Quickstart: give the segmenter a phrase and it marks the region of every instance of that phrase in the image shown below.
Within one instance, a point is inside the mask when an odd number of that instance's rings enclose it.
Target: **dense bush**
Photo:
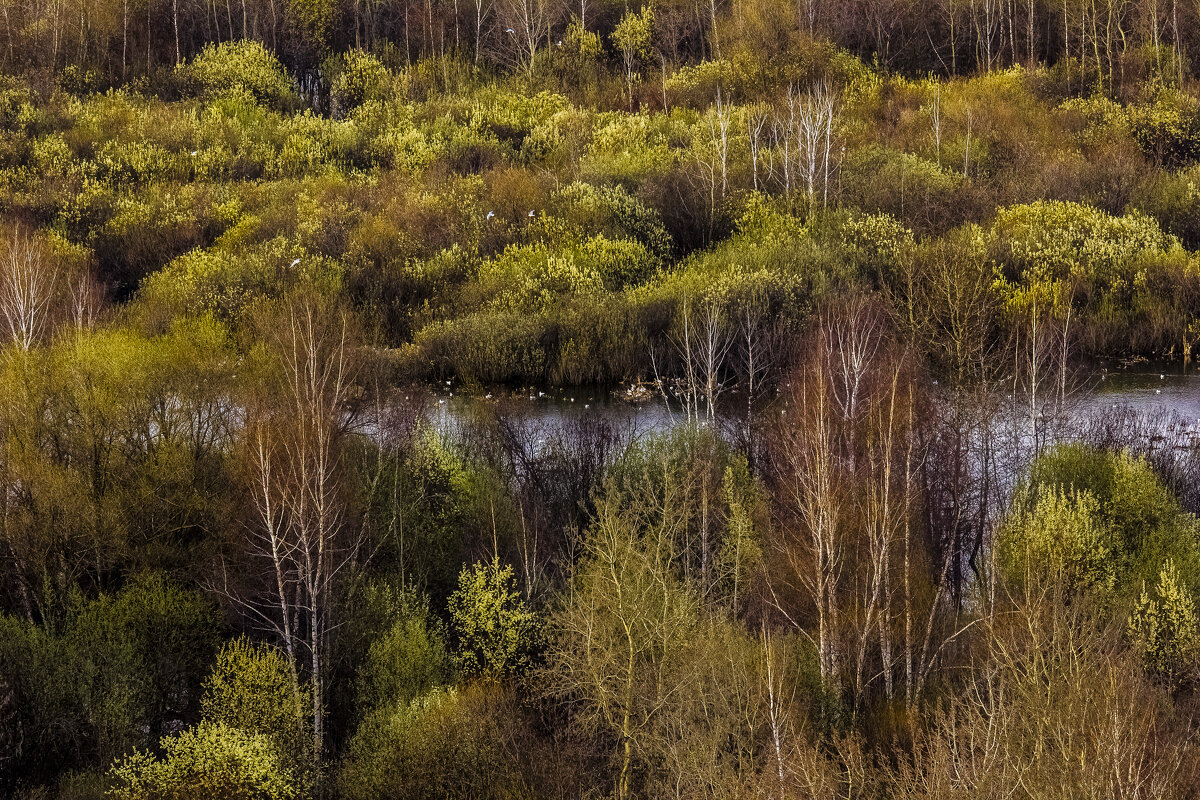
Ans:
[[[462,689],[436,688],[405,704],[385,705],[367,719],[349,745],[347,756],[337,780],[338,792],[349,800],[377,798],[416,800],[427,798],[508,797],[524,790],[514,754],[505,745],[505,734],[516,720],[511,698],[501,688],[481,686]]]
[[[123,800],[195,800],[218,797],[234,800],[290,800],[298,795],[294,779],[280,761],[268,738],[217,723],[204,722],[193,728],[164,740],[162,759],[141,752],[125,758],[113,767],[110,776],[114,784],[109,796]]]
[[[187,64],[179,67],[180,80],[187,90],[204,99],[235,97],[242,91],[259,103],[272,108],[286,108],[292,104],[295,97],[290,80],[281,64],[271,52],[257,42],[245,40],[237,42],[210,45]]]
[[[1195,96],[1196,8],[1119,7],[1031,4],[998,30],[994,4],[680,3],[443,2],[178,4],[169,8],[97,3],[4,3],[0,47],[0,794],[28,800],[122,798],[730,798],[1191,797],[1198,775],[1200,537],[1194,424],[1162,410],[1144,414],[1090,398],[1088,384],[1144,357],[1190,360],[1200,339],[1200,108]]]
[[[1194,594],[1200,587],[1200,548],[1195,519],[1181,509],[1179,502],[1146,462],[1126,454],[1095,450],[1082,445],[1063,445],[1038,458],[1030,467],[1029,490],[1036,493],[1036,505],[1026,505],[1032,515],[1016,525],[1019,539],[1012,541],[1023,564],[1035,568],[1064,568],[1073,572],[1076,581],[1114,590],[1126,601],[1132,601],[1144,586],[1154,585],[1168,560],[1174,563],[1173,577]]]
[[[243,638],[225,644],[219,653],[212,671],[205,681],[200,711],[206,722],[265,738],[271,745],[283,764],[297,773],[302,771],[311,729],[305,702],[309,689],[306,685],[297,685],[285,657],[274,648],[253,644]]]
[[[51,778],[61,768],[102,768],[135,747],[151,747],[166,732],[195,719],[199,711],[201,684],[216,651],[219,628],[214,608],[195,592],[184,590],[155,574],[137,579],[121,591],[81,605],[58,632],[6,616],[0,619],[5,635],[0,650],[0,673],[5,677],[6,713],[0,720],[0,733],[11,756],[0,777],[8,787]]]
[[[512,568],[494,560],[487,564],[478,563],[463,570],[459,577],[458,589],[448,598],[451,621],[456,643],[455,666],[465,674],[479,674],[493,679],[527,670],[538,647],[538,627],[536,618],[518,592]]]

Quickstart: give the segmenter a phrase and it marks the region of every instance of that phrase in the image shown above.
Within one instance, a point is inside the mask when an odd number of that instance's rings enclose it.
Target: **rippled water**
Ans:
[[[1151,365],[1095,375],[1091,382],[1094,388],[1081,404],[1083,408],[1099,408],[1124,405],[1142,411],[1156,411],[1173,412],[1192,425],[1200,425],[1200,373],[1194,369],[1184,372],[1177,366],[1156,371]]]

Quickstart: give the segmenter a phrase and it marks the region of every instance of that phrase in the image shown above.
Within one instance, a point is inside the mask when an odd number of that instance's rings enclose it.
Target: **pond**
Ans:
[[[1093,388],[1082,400],[1081,409],[1090,410],[1126,406],[1137,411],[1173,414],[1191,426],[1200,425],[1200,371],[1193,369],[1185,371],[1177,364],[1172,367],[1144,364],[1129,368],[1095,374],[1090,382]]]
[[[451,385],[439,385],[434,391],[430,421],[444,434],[455,434],[479,404],[502,404],[516,414],[528,429],[551,432],[589,415],[597,415],[626,434],[634,437],[666,432],[688,422],[681,403],[673,401],[669,404],[652,386],[626,387],[610,390],[592,387],[545,391],[541,390],[480,396],[457,393]],[[1076,381],[1081,387],[1070,404],[1074,421],[1082,422],[1115,409],[1124,409],[1190,436],[1200,437],[1200,369],[1183,370],[1178,364],[1170,366],[1145,363],[1115,370],[1098,369]],[[741,418],[743,405],[726,395],[724,419]]]

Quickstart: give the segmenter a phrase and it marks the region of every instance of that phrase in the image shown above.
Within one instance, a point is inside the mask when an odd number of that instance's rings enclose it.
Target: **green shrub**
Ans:
[[[381,484],[388,490],[373,493],[368,500],[371,518],[379,525],[372,532],[377,538],[378,546],[373,562],[376,574],[396,576],[396,583],[405,587],[402,591],[381,585],[370,593],[380,595],[372,601],[374,624],[368,638],[373,642],[385,635],[398,623],[424,613],[416,611],[417,601],[409,592],[427,595],[440,604],[454,588],[466,545],[466,520],[472,484],[471,468],[461,454],[449,446],[433,428],[422,425],[414,431],[403,453],[384,458]]]
[[[193,94],[204,99],[235,97],[243,93],[250,96],[258,103],[271,108],[286,109],[293,105],[295,97],[291,81],[281,63],[259,42],[250,39],[218,44],[210,44],[189,62],[177,68],[182,82]]]
[[[298,766],[310,743],[308,738],[312,722],[309,686],[297,684],[284,655],[272,646],[254,644],[243,637],[226,643],[218,654],[216,663],[204,684],[201,711],[205,721],[267,738],[289,764]]]
[[[449,608],[456,645],[454,657],[455,666],[464,673],[497,678],[521,672],[528,668],[539,645],[539,628],[536,616],[527,606],[517,589],[512,567],[495,559],[487,563],[479,563],[464,569],[460,575],[458,589],[449,597]]]
[[[0,747],[8,755],[0,764],[0,793],[10,796],[19,784],[52,781],[59,771],[85,765],[91,739],[86,708],[87,698],[78,678],[76,655],[67,641],[30,622],[0,613],[0,672],[5,700],[0,706]]]
[[[480,281],[486,293],[492,294],[491,305],[496,311],[535,314],[544,313],[566,298],[601,294],[604,290],[604,280],[596,265],[576,258],[569,252],[559,255],[540,247],[513,247],[506,250],[500,258],[483,265],[480,271]]]
[[[284,800],[290,800],[298,795],[296,783],[268,737],[251,733],[219,723],[203,722],[197,726],[162,741],[163,756],[159,759],[147,753],[136,753],[115,764],[109,775],[114,784],[108,795],[116,800]]]
[[[663,89],[672,103],[688,105],[698,108],[704,108],[715,101],[719,88],[729,98],[731,79],[736,80],[742,74],[735,72],[731,63],[726,59],[704,60],[693,65],[683,65],[665,80]]]
[[[1175,168],[1200,161],[1200,102],[1195,97],[1176,91],[1162,91],[1153,103],[1130,106],[1128,110],[1130,129],[1133,138],[1145,154],[1164,167]]]
[[[1136,212],[1123,216],[1113,216],[1087,205],[1057,201],[1039,201],[1029,204],[999,209],[990,230],[991,247],[995,258],[1007,268],[1020,273],[1037,267],[1053,277],[1075,277],[1111,283],[1118,280],[1128,280],[1141,258],[1148,253],[1165,253],[1177,245],[1152,218]]]
[[[95,726],[96,747],[102,761],[112,759],[134,746],[148,746],[180,720],[194,713],[202,679],[217,649],[217,619],[214,607],[197,593],[178,588],[156,573],[138,578],[116,595],[103,595],[82,608],[65,636],[78,660],[75,680],[87,699],[89,722]]]
[[[1033,589],[1048,582],[1056,582],[1070,592],[1089,591],[1104,600],[1108,600],[1116,581],[1115,547],[1111,530],[1100,517],[1098,500],[1087,491],[1067,491],[1053,486],[1040,486],[1033,497],[1020,496],[1016,502],[1022,510],[1009,519],[1000,536],[1001,564],[1010,582]]]
[[[597,184],[616,183],[632,188],[645,181],[667,175],[680,157],[676,144],[690,140],[685,121],[663,114],[652,115],[647,113],[625,114],[606,112],[598,116],[590,146],[581,159],[580,166],[584,179]]]
[[[358,49],[353,49],[341,54],[335,67],[336,74],[330,87],[332,109],[335,116],[344,117],[365,102],[389,100],[393,90],[391,73],[381,61],[371,54]]]
[[[673,244],[659,214],[631,195],[621,186],[604,187],[580,182],[575,182],[555,192],[551,199],[551,213],[587,234],[598,234],[612,240],[628,239],[638,242],[657,258],[664,259],[672,254]]]
[[[455,375],[464,381],[485,384],[500,383],[517,379],[540,381],[545,380],[547,363],[540,342],[543,328],[539,321],[526,314],[500,312],[471,314],[452,320],[442,320],[423,327],[415,334],[412,345],[406,349],[406,360],[416,373],[436,376]]]
[[[1198,627],[1194,598],[1180,583],[1174,564],[1167,559],[1154,586],[1152,595],[1144,588],[1129,620],[1129,634],[1148,668],[1172,685],[1194,676],[1197,657],[1200,653],[1200,631]]]
[[[499,687],[488,685],[462,689],[434,689],[406,705],[382,707],[362,724],[350,742],[337,777],[338,794],[348,800],[455,800],[505,798],[528,794],[513,756],[506,749],[505,742],[515,735],[516,711]]]
[[[1044,492],[1086,493],[1094,499],[1094,507],[1088,504],[1098,530],[1107,532],[1106,571],[1111,570],[1117,596],[1131,602],[1144,584],[1155,581],[1168,558],[1176,565],[1178,578],[1190,593],[1200,588],[1200,538],[1196,520],[1181,509],[1179,502],[1146,461],[1123,452],[1115,453],[1080,445],[1060,445],[1040,456],[1030,467],[1028,485],[1039,499]]]
[[[1151,173],[1138,187],[1130,201],[1130,207],[1155,218],[1165,231],[1178,237],[1187,248],[1194,251],[1200,248],[1200,166],[1174,173]]]
[[[520,151],[525,138],[535,129],[569,107],[569,101],[561,95],[543,90],[535,94],[510,92],[497,88],[488,88],[477,94],[472,100],[468,124],[510,145],[513,151]]]
[[[193,251],[178,258],[146,280],[140,294],[142,303],[163,308],[176,315],[209,313],[220,319],[236,323],[244,321],[246,313],[256,301],[267,298],[278,298],[297,286],[310,286],[325,294],[335,294],[340,288],[342,279],[340,266],[330,260],[311,254],[281,237],[237,253],[221,248]]]
[[[423,606],[414,606],[386,632],[372,643],[358,677],[357,705],[364,714],[381,707],[404,707],[421,695],[442,684],[449,676],[450,659],[442,636],[435,621]]]
[[[867,212],[888,214],[910,227],[926,231],[942,230],[969,219],[972,211],[968,196],[964,194],[965,182],[960,170],[952,170],[920,156],[898,151],[882,145],[872,144],[864,148],[850,151],[841,165],[841,191],[845,200]]]

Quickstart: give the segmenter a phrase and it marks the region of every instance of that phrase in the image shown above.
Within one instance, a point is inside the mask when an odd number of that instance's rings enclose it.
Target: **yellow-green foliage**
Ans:
[[[1129,620],[1129,634],[1150,669],[1173,684],[1195,673],[1197,655],[1200,655],[1200,635],[1193,596],[1181,584],[1173,561],[1167,559],[1153,588],[1153,593],[1144,588]]]
[[[580,168],[586,178],[599,184],[609,181],[633,184],[668,171],[675,163],[679,155],[673,143],[690,141],[684,119],[671,116],[645,113],[627,114],[607,112],[598,116],[591,145],[581,161]]]
[[[722,484],[722,500],[727,507],[726,530],[719,549],[717,560],[722,579],[722,588],[729,598],[732,607],[736,609],[744,598],[748,586],[761,564],[763,557],[761,532],[756,529],[756,513],[762,500],[745,459],[738,457],[732,465],[726,467]]]
[[[543,325],[528,315],[511,313],[474,313],[454,319],[436,321],[417,332],[407,354],[413,369],[421,373],[454,374],[467,381],[500,382],[521,378],[546,375],[546,357],[539,343]]]
[[[1116,566],[1113,561],[1112,532],[1099,515],[1099,503],[1090,492],[1064,490],[1056,487],[1042,486],[1032,493],[1021,496],[1017,501],[1018,511],[1009,519],[1000,535],[999,545],[1002,565],[1011,581],[1035,590],[1048,581],[1058,581],[1070,591],[1088,590],[1105,599],[1116,584]]]
[[[225,644],[218,655],[215,666],[204,684],[201,711],[205,721],[267,738],[283,756],[294,761],[300,759],[308,742],[307,736],[311,728],[310,690],[308,686],[296,684],[284,655],[272,646],[251,643],[243,637]]]
[[[1146,461],[1122,452],[1111,452],[1080,445],[1060,445],[1042,454],[1030,467],[1028,489],[1022,490],[1026,502],[1021,514],[1028,514],[1029,499],[1056,492],[1066,497],[1086,492],[1096,504],[1089,507],[1096,520],[1096,530],[1104,533],[1107,564],[1105,571],[1112,570],[1116,594],[1131,602],[1143,584],[1154,580],[1168,559],[1177,567],[1177,575],[1190,592],[1200,586],[1200,539],[1195,518],[1181,509],[1179,501]]]
[[[652,5],[646,4],[640,12],[628,11],[616,25],[611,35],[612,42],[620,50],[628,54],[633,59],[641,59],[650,56],[650,46],[654,17]]]
[[[663,272],[647,286],[633,295],[640,302],[649,302],[657,298],[679,302],[685,298],[716,302],[719,307],[732,311],[753,306],[780,323],[795,322],[805,317],[830,289],[853,280],[856,269],[853,249],[847,247],[836,232],[832,242],[818,240],[795,218],[759,198],[752,198],[737,223],[735,235],[710,250],[695,255],[673,269]],[[876,225],[881,245],[892,230],[886,223]],[[872,224],[867,222],[863,236],[849,234],[849,239],[865,243]]]
[[[660,215],[633,196],[621,186],[598,186],[581,182],[575,182],[555,192],[551,200],[553,214],[581,232],[588,234],[601,234],[609,240],[630,239],[640,243],[655,257],[666,258],[671,254],[672,244],[670,236],[664,228]]]
[[[1200,165],[1172,173],[1161,173],[1148,177],[1131,199],[1131,206],[1157,219],[1164,228],[1181,239],[1186,247],[1194,251],[1200,247]]]
[[[1128,111],[1129,122],[1132,136],[1144,152],[1161,164],[1172,167],[1194,163],[1200,159],[1200,102],[1194,96],[1175,91],[1164,91],[1159,93],[1152,103],[1131,106]]]
[[[929,217],[929,225],[936,225],[945,214],[945,208],[953,203],[965,184],[961,159],[956,167],[948,158],[940,165],[932,159],[872,143],[866,147],[848,152],[841,163],[841,186],[845,198],[855,206],[869,212],[882,212],[924,222]],[[978,158],[980,149],[977,142],[973,147]]]
[[[544,313],[563,297],[575,297],[599,294],[604,288],[603,281],[598,270],[591,264],[578,262],[569,255],[555,255],[538,248],[512,248],[504,253],[499,259],[484,266],[480,273],[481,281],[494,285],[501,290],[491,303],[495,310],[531,313]]]
[[[105,765],[133,749],[153,746],[162,727],[194,711],[200,680],[216,649],[218,626],[216,610],[198,593],[180,588],[157,573],[137,576],[117,594],[102,594],[90,602],[76,595],[70,614],[59,623],[48,628],[39,623],[0,614],[0,662],[10,706],[0,727],[8,737],[17,733],[24,746],[8,751],[9,764],[30,781],[40,781],[65,768],[80,767],[92,757]]]
[[[506,736],[516,733],[514,710],[497,685],[487,684],[460,688],[436,688],[406,704],[387,704],[368,716],[350,742],[337,776],[337,795],[351,800],[403,797],[425,800],[452,797],[476,797],[491,800],[524,796],[529,789],[505,743]]]
[[[397,622],[371,645],[364,664],[359,670],[357,700],[360,709],[365,713],[381,707],[405,706],[421,695],[444,682],[449,675],[450,660],[440,630],[424,608],[419,608]]]
[[[478,94],[473,98],[469,113],[470,123],[495,136],[502,141],[508,141],[518,149],[526,136],[535,129],[569,107],[569,101],[561,95],[552,92],[544,91],[531,95],[494,89],[489,89]]]
[[[5,76],[0,76],[0,128],[12,133],[29,133],[46,119],[44,113],[39,109],[32,91],[28,86],[15,79]]]
[[[338,59],[337,70],[330,89],[332,102],[336,113],[341,116],[369,101],[390,101],[395,88],[392,74],[376,56],[359,49],[353,49],[348,51]]]
[[[115,765],[109,774],[114,786],[108,795],[116,800],[209,800],[216,797],[225,800],[289,800],[297,796],[296,783],[268,738],[217,723],[203,722],[197,726],[162,741],[163,755],[160,759],[146,753],[134,753]]]
[[[879,274],[896,264],[914,243],[913,233],[892,216],[885,214],[863,214],[851,213],[840,227],[838,236],[851,253],[854,262],[871,273]]]
[[[757,59],[738,53],[731,59],[715,59],[682,66],[665,79],[664,88],[670,103],[702,108],[714,103],[719,90],[725,102],[741,99],[753,94],[755,88],[761,84],[763,70]]]
[[[259,247],[235,253],[219,248],[185,254],[148,279],[142,291],[144,299],[150,304],[161,304],[176,314],[209,313],[226,320],[239,321],[255,300],[282,296],[289,288],[301,285],[312,285],[325,292],[335,292],[341,281],[341,269],[336,263],[309,253],[283,239],[275,239]]]
[[[496,260],[485,263],[480,269],[479,280],[485,294],[492,297],[491,306],[497,310],[523,311],[527,313],[545,313],[564,299],[594,296],[643,282],[657,269],[658,261],[640,243],[621,240],[614,241],[601,236],[594,236],[574,246],[561,249],[539,246],[510,247]]]
[[[293,102],[294,95],[289,78],[277,58],[258,42],[249,39],[208,46],[192,60],[177,69],[184,84],[199,96],[206,99],[235,96],[244,93],[260,104],[275,107],[285,107]]]
[[[1073,123],[1078,129],[1077,137],[1081,143],[1091,146],[1099,145],[1105,142],[1124,138],[1130,136],[1130,125],[1129,116],[1124,107],[1114,100],[1101,94],[1096,94],[1085,97],[1070,98],[1059,105],[1056,110],[1067,118],[1068,123],[1073,122],[1072,117],[1078,117],[1078,122]]]
[[[883,187],[903,188],[918,198],[926,194],[947,193],[957,187],[963,179],[961,172],[919,156],[873,145],[863,150],[854,152],[846,163],[845,168],[854,181],[870,183],[876,189]],[[869,188],[852,183],[847,186],[848,190],[867,194]]]
[[[22,557],[35,565],[86,537],[97,564],[139,553],[152,562],[160,544],[210,521],[215,498],[207,493],[215,488],[202,477],[215,443],[229,434],[213,408],[229,400],[235,366],[226,331],[210,318],[176,319],[162,336],[147,337],[117,326],[93,333],[74,331],[27,355],[5,351],[0,367],[0,386],[23,388],[21,392],[6,391],[0,413],[5,426],[19,425],[28,435],[5,440],[8,473],[28,486],[27,503],[9,508],[10,524],[24,524],[29,534],[42,530],[47,539],[32,538]],[[136,515],[122,510],[136,506]]]
[[[593,112],[581,108],[570,107],[556,113],[531,129],[521,142],[521,159],[528,164],[540,164],[550,168],[560,169],[573,165],[590,141],[593,128]]]
[[[1173,90],[1161,90],[1150,101],[1123,105],[1102,95],[1067,100],[1059,107],[1062,112],[1079,115],[1085,122],[1079,140],[1089,145],[1097,145],[1107,141],[1130,137],[1146,156],[1167,167],[1178,167],[1200,160],[1200,106],[1195,97]]]
[[[396,102],[384,102],[377,100],[369,100],[351,110],[349,117],[361,134],[362,160],[411,174],[419,173],[441,153],[440,140],[430,137],[422,130],[414,126],[412,106]]]
[[[1020,271],[1039,267],[1054,276],[1110,281],[1130,277],[1144,256],[1166,253],[1179,246],[1153,219],[1136,212],[1123,216],[1113,216],[1088,205],[1058,201],[1039,201],[1029,204],[999,209],[990,232],[995,256],[1001,263]]]
[[[512,567],[495,560],[466,567],[460,572],[458,588],[449,598],[449,609],[456,643],[454,665],[465,674],[480,674],[494,679],[527,670],[538,647],[539,629],[538,620],[518,591]]]

